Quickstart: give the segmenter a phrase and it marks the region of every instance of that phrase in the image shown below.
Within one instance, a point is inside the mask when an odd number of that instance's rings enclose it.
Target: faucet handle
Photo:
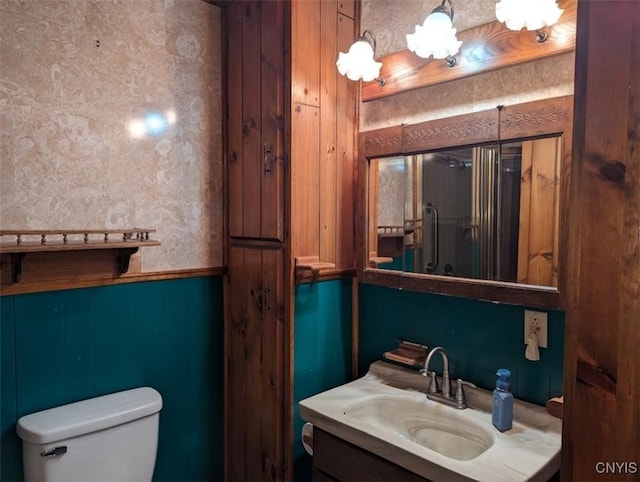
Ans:
[[[440,390],[439,390],[436,373],[435,371],[427,371],[426,373],[429,377],[430,375],[430,380],[428,388],[428,393],[439,393]]]
[[[469,386],[473,388],[477,388],[477,387],[474,383],[458,378],[457,377],[456,382],[458,386],[464,385]]]
[[[458,378],[456,381],[456,386],[455,399],[459,406],[466,407],[466,399],[464,391],[464,385],[469,386],[473,388],[477,388],[475,384]]]

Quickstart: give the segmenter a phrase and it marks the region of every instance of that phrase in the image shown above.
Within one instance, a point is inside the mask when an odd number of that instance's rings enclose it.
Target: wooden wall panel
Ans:
[[[264,207],[261,211],[261,237],[282,240],[284,225],[283,215],[284,207],[283,199],[284,191],[283,185],[284,171],[284,98],[285,94],[284,77],[284,2],[274,2],[267,8],[263,8],[261,17],[262,31],[262,66],[261,70],[262,78],[261,90],[262,112],[261,124],[262,148],[262,187],[261,200]]]
[[[379,177],[380,159],[375,158],[369,162],[368,179],[368,219],[376,221],[368,223],[368,251],[369,258],[374,257],[378,257],[378,206],[379,200],[378,196],[379,186]],[[369,267],[368,263],[365,267]]]
[[[346,51],[356,38],[354,18],[338,12],[340,8],[355,16],[355,3],[332,0],[319,2],[315,0],[292,2],[292,75],[291,96],[292,102],[291,171],[292,189],[291,206],[293,257],[313,256],[323,263],[333,263],[337,269],[353,268],[354,212],[354,168],[357,96],[357,84],[338,74],[335,64],[339,51]],[[315,115],[309,108],[318,106],[316,123]],[[317,195],[319,199],[310,199]]]
[[[233,237],[265,238],[282,240],[284,227],[283,186],[285,156],[284,152],[285,106],[284,23],[285,3],[279,2],[246,1],[242,2],[231,2],[226,10],[227,34],[231,48],[227,53],[227,88],[229,92],[227,117],[228,143],[227,157],[229,212],[229,234]],[[263,209],[256,208],[263,205],[268,206]]]
[[[242,189],[243,195],[243,236],[256,237],[261,237],[261,215],[260,210],[255,208],[261,205],[261,194],[263,150],[261,131],[262,127],[261,96],[262,89],[261,64],[261,15],[262,7],[260,1],[242,2],[243,43],[242,48],[242,72],[243,76],[242,89],[242,102],[243,168],[242,185],[236,185],[234,189]]]
[[[563,425],[562,478],[566,480],[638,480],[640,453],[640,293],[640,265],[638,249],[638,232],[640,228],[640,71],[638,65],[638,39],[640,35],[640,2],[633,1],[579,1],[578,6],[578,26],[576,52],[575,110],[569,230],[567,333],[564,386],[566,406]],[[636,463],[636,470],[598,472],[598,462]]]
[[[291,152],[291,241],[293,257],[312,256],[319,256],[319,212],[320,192],[319,188],[320,130],[320,108],[304,104],[296,103],[292,114],[291,131],[292,141]]]
[[[244,442],[248,428],[244,414],[246,409],[244,403],[248,386],[244,381],[244,363],[243,358],[245,338],[245,312],[247,297],[247,290],[241,288],[244,284],[246,265],[244,258],[244,250],[231,248],[228,254],[228,274],[225,280],[224,291],[225,315],[225,366],[224,387],[225,401],[224,405],[225,441],[225,480],[246,480],[245,466],[241,457],[245,450]]]
[[[560,167],[562,163],[562,141],[560,136],[522,142],[522,175],[520,199],[520,223],[518,249],[518,282],[533,285],[558,286],[558,244],[560,189]],[[549,210],[550,204],[554,209]]]
[[[320,107],[320,154],[319,162],[320,184],[320,223],[319,230],[320,242],[319,259],[323,262],[336,262],[336,238],[339,234],[339,219],[337,209],[337,175],[336,156],[338,129],[336,118],[336,83],[339,75],[335,65],[337,54],[338,27],[337,0],[326,0],[321,3],[321,40],[320,63],[321,86]]]
[[[338,0],[338,11],[341,15],[349,17],[355,20],[356,16],[356,0]]]
[[[281,306],[282,286],[282,250],[232,247],[230,251],[227,293],[226,345],[225,396],[225,445],[227,452],[226,480],[283,480],[283,418],[285,412],[283,402],[283,318]],[[234,296],[228,296],[231,289]]]
[[[320,67],[321,45],[321,0],[296,0],[291,3],[291,53],[291,88],[292,104],[299,103],[316,106],[320,106]],[[292,143],[296,142],[295,136]]]
[[[227,155],[226,166],[228,206],[228,231],[231,236],[241,236],[243,232],[243,190],[236,186],[242,186],[244,166],[243,159],[242,108],[243,102],[243,70],[242,66],[243,36],[242,10],[240,1],[230,4],[225,10],[225,25],[228,44],[236,46],[235,51],[227,52],[226,61],[226,85],[229,92],[227,96],[227,117],[226,122],[227,140]]]
[[[267,249],[262,251],[263,288],[262,317],[263,334],[261,338],[259,354],[261,375],[260,382],[262,393],[259,401],[261,417],[260,424],[261,429],[260,437],[263,473],[260,480],[285,481],[284,438],[284,428],[289,422],[284,417],[289,417],[290,409],[284,405],[284,322],[283,299],[284,285],[283,250]]]
[[[355,185],[356,145],[357,91],[358,83],[349,80],[345,77],[338,75],[336,98],[337,110],[335,123],[337,127],[337,194],[338,224],[336,235],[336,258],[335,262],[337,268],[348,268],[354,266],[355,213],[354,200]],[[345,15],[338,14],[338,51],[346,52],[357,37],[356,28],[356,23],[352,18]]]

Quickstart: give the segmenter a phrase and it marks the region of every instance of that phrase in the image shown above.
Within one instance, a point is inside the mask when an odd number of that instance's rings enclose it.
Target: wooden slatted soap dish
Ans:
[[[385,352],[383,355],[386,359],[406,365],[411,366],[419,366],[424,364],[427,354],[428,347],[424,345],[404,340],[398,340],[398,347],[393,350]]]

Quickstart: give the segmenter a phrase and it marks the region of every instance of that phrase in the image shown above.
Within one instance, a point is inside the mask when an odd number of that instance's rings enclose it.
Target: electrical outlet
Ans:
[[[540,312],[528,310],[525,310],[524,315],[524,343],[527,344],[527,337],[532,331],[536,333],[538,338],[538,346],[545,349],[548,345],[547,331],[548,323],[548,314],[545,312]]]

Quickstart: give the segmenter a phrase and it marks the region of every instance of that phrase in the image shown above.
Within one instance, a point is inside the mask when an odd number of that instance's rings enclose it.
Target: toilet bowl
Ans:
[[[17,433],[22,440],[25,481],[63,482],[76,481],[92,482],[97,481],[111,482],[120,481],[151,481],[155,465],[158,439],[159,413],[162,407],[162,396],[151,387],[142,387],[68,404],[21,417],[17,424]]]

